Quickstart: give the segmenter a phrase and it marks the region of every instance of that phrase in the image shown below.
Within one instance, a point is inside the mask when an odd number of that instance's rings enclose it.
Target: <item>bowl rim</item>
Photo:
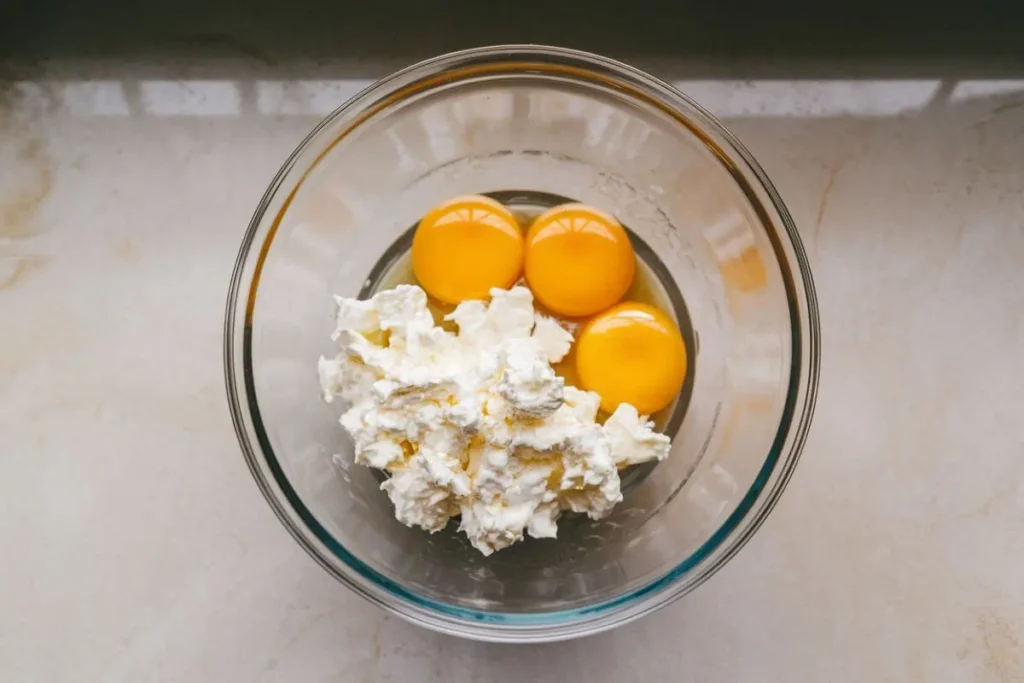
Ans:
[[[804,445],[815,406],[820,366],[819,310],[807,256],[790,213],[760,165],[732,133],[700,105],[670,85],[638,69],[600,55],[565,48],[534,45],[496,45],[452,52],[416,63],[368,86],[325,117],[296,147],[274,177],[253,214],[236,258],[226,301],[223,358],[227,396],[236,435],[249,468],[267,502],[292,536],[325,570],[359,594],[398,616],[443,633],[496,642],[548,642],[593,634],[631,621],[673,602],[704,582],[739,551],[771,512],[792,475]],[[530,614],[491,611],[451,606],[403,588],[351,554],[324,529],[294,491],[276,458],[260,417],[252,368],[252,320],[260,273],[279,221],[307,175],[348,132],[394,102],[453,79],[453,72],[466,71],[460,78],[487,72],[505,73],[525,69],[577,75],[632,86],[634,96],[640,94],[684,125],[707,145],[743,190],[762,223],[778,259],[789,307],[792,339],[789,383],[779,426],[768,453],[750,487],[718,529],[685,560],[659,578],[616,597],[585,607]],[[267,212],[298,159],[328,125],[347,115],[354,120],[306,168],[282,204],[257,253],[252,251]],[[755,187],[763,191],[783,230],[770,217]],[[341,571],[325,554],[335,555],[350,571]],[[697,567],[701,570],[687,582],[678,581]],[[246,273],[252,275],[242,298]],[[243,361],[238,373],[239,349]]]

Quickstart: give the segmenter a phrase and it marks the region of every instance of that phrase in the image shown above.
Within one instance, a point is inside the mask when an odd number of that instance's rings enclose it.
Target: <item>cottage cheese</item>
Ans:
[[[460,529],[485,556],[529,535],[536,538],[556,537],[559,514],[567,510],[602,519],[622,498],[617,468],[667,457],[671,443],[629,404],[622,405],[603,425],[596,422],[600,396],[566,385],[551,367],[568,353],[573,337],[554,320],[535,312],[529,289],[491,290],[491,302],[467,301],[445,318],[459,328],[457,335],[435,325],[422,288],[404,284],[365,300],[338,298],[337,328],[332,337],[341,348],[335,359],[319,359],[320,384],[326,402],[340,398],[350,406],[339,420],[354,442],[355,462],[391,473],[381,488],[390,496],[398,521],[434,532],[444,528],[453,517],[461,517]]]

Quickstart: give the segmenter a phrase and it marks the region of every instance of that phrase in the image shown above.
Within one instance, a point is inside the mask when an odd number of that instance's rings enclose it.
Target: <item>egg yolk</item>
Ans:
[[[597,209],[579,204],[567,204],[550,209],[535,220],[526,234],[525,277],[534,295],[545,307],[558,314],[571,317],[590,316],[612,306],[622,298],[632,283],[636,266],[634,252],[627,233],[614,217]]]
[[[413,271],[419,283],[430,295],[443,302],[453,304],[469,299],[486,299],[491,288],[508,288],[518,280],[522,272],[524,256],[524,241],[522,232],[513,214],[500,203],[487,197],[474,195],[456,198],[434,207],[420,220],[413,238],[412,251]]]
[[[598,392],[601,397],[601,409],[611,413],[622,403],[631,403],[640,414],[649,415],[669,405],[682,388],[687,368],[686,348],[680,333],[672,319],[655,307],[638,303],[622,303],[597,316],[587,323],[579,334],[576,346],[576,368],[582,389]]]

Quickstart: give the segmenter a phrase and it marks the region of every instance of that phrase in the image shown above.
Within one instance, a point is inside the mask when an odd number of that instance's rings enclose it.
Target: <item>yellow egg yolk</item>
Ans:
[[[576,368],[582,389],[598,392],[601,397],[601,409],[611,413],[622,403],[631,403],[640,414],[649,415],[669,405],[682,388],[687,368],[686,348],[680,332],[671,318],[653,306],[637,303],[622,303],[597,316],[587,323],[579,334],[576,344]]]
[[[553,312],[570,317],[590,316],[612,306],[622,298],[632,283],[636,266],[634,252],[627,233],[614,217],[597,209],[579,204],[568,204],[552,208],[538,217],[526,234],[525,278],[536,299]]]
[[[469,299],[487,299],[491,288],[508,288],[521,277],[524,257],[524,241],[522,232],[513,214],[499,202],[484,196],[473,195],[455,198],[431,209],[420,221],[414,235],[412,250],[413,271],[419,283],[430,295],[443,302],[453,304]]]

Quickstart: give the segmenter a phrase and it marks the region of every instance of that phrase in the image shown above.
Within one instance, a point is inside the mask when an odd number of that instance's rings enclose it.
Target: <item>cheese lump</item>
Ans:
[[[525,538],[556,538],[558,517],[567,509],[600,520],[622,499],[618,467],[666,458],[670,450],[670,438],[653,431],[653,425],[630,404],[622,404],[602,425],[596,421],[601,396],[566,385],[551,367],[567,354],[574,338],[558,322],[534,311],[532,293],[524,287],[490,290],[490,302],[466,300],[444,319],[459,329],[456,334],[434,324],[423,289],[405,284],[363,300],[337,297],[337,327],[332,337],[341,349],[334,359],[319,358],[319,378],[325,401],[340,399],[350,405],[339,420],[354,442],[355,463],[388,471],[390,476],[381,486],[393,503],[398,521],[436,533],[454,517],[461,516],[460,528],[472,545],[486,556]]]

